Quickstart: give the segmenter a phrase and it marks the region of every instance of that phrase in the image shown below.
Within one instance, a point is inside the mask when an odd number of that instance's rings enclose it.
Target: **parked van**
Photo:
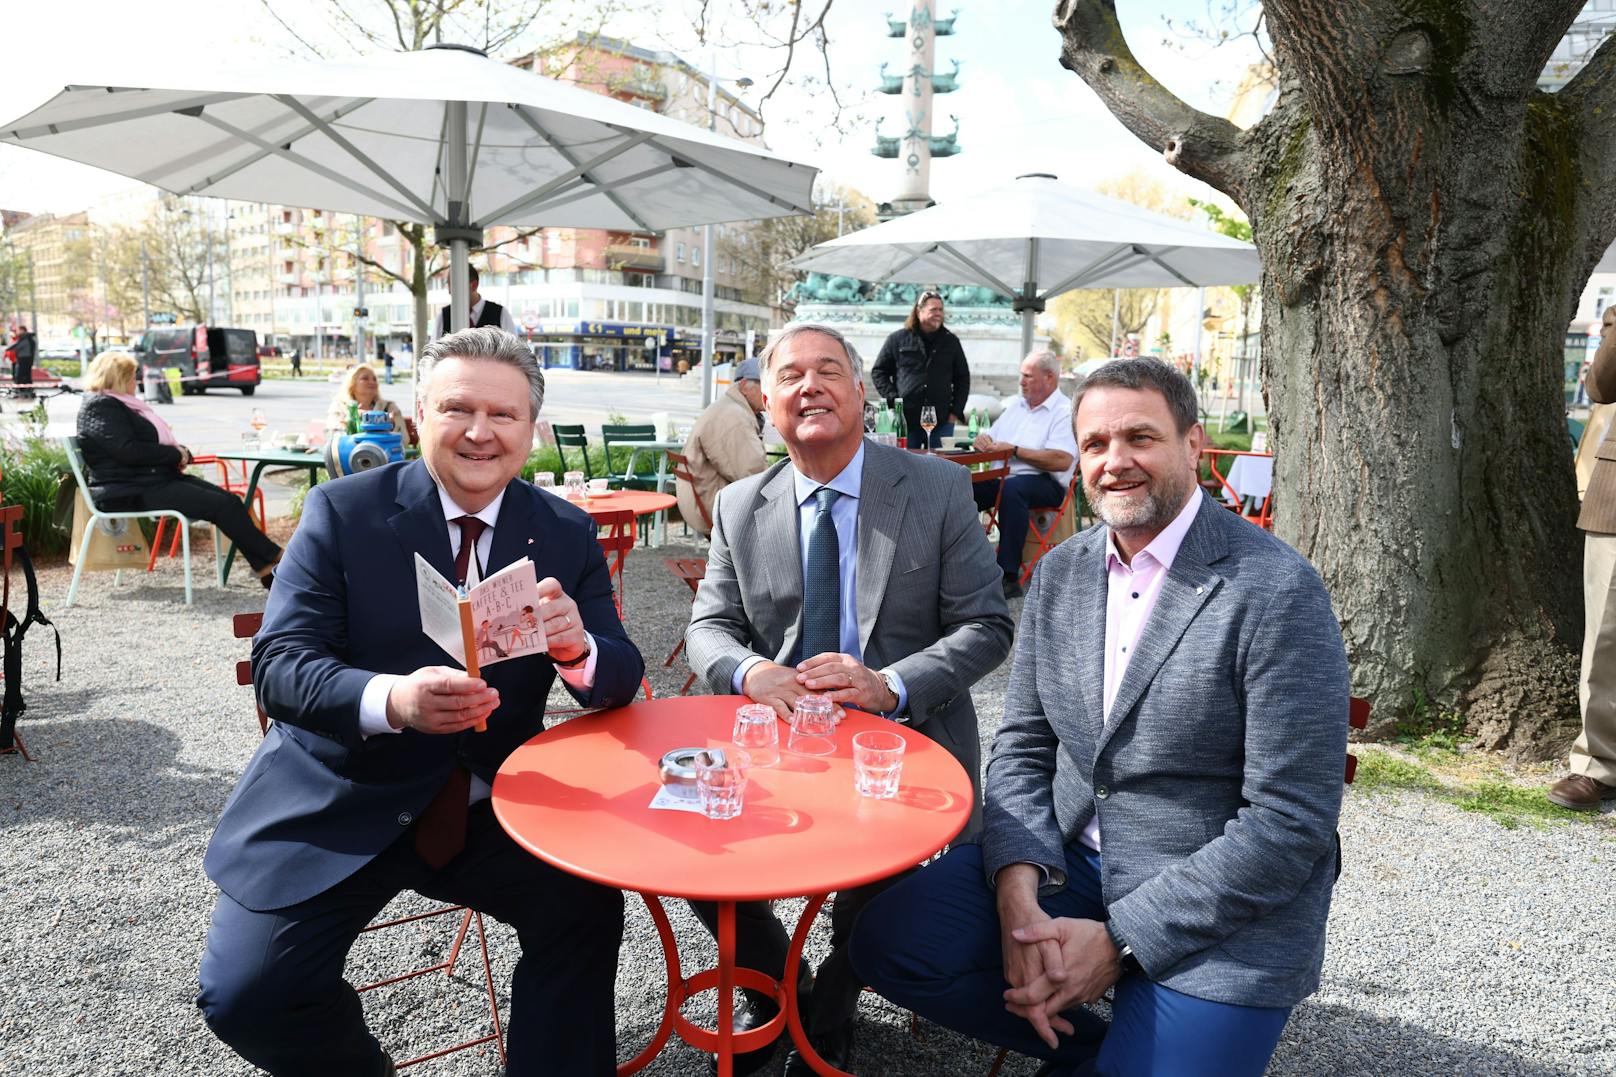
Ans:
[[[200,393],[211,387],[238,388],[244,396],[252,396],[262,379],[256,333],[245,329],[181,325],[150,328],[142,337],[136,349],[143,365],[159,368],[175,367],[180,370],[182,391],[186,395]]]

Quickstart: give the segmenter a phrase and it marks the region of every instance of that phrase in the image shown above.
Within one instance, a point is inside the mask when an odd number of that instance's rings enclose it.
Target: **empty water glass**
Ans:
[[[747,780],[747,769],[751,765],[749,754],[739,749],[714,749],[699,754],[696,759],[697,787],[703,813],[710,819],[731,819],[739,816],[742,811]]]
[[[552,472],[537,472],[534,476],[534,485],[539,488],[553,491],[555,484],[555,474]]]
[[[788,749],[796,754],[814,756],[829,755],[835,751],[835,723],[834,714],[835,706],[828,696],[808,694],[799,698],[793,711]]]
[[[883,729],[860,732],[853,737],[854,784],[861,795],[877,799],[890,799],[895,797],[898,791],[906,742],[901,735]]]
[[[564,473],[563,479],[566,499],[581,502],[586,499],[585,477],[583,471],[569,470]]]
[[[752,759],[752,765],[758,767],[772,767],[779,761],[778,730],[775,711],[770,705],[750,703],[737,708],[732,740],[736,746],[748,752]]]

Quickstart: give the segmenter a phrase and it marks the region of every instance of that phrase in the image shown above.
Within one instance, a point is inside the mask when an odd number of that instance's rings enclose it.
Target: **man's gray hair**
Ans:
[[[1196,391],[1187,377],[1177,369],[1157,359],[1141,357],[1115,360],[1104,364],[1091,373],[1075,392],[1072,405],[1074,425],[1081,400],[1088,391],[1103,388],[1122,388],[1134,390],[1154,390],[1164,397],[1180,436],[1186,433],[1200,420]]]
[[[1044,372],[1058,377],[1060,373],[1060,359],[1056,352],[1045,349],[1031,352],[1024,358],[1028,361],[1032,361]]]
[[[804,333],[819,333],[834,339],[842,346],[850,362],[853,377],[856,382],[861,382],[863,377],[863,361],[855,348],[843,334],[828,325],[804,322],[792,324],[777,332],[769,341],[759,357],[764,385],[768,385],[770,372],[775,354],[784,343]]]
[[[544,399],[545,384],[543,371],[526,343],[504,329],[489,326],[464,329],[439,338],[423,348],[418,371],[418,398],[424,401],[427,396],[431,373],[438,362],[450,358],[503,362],[520,370],[528,382],[532,420],[536,421]]]

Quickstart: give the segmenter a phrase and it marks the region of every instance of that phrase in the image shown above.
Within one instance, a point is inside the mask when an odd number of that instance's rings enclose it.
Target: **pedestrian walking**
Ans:
[[[291,373],[294,378],[301,377],[302,373],[301,362],[301,350],[298,348],[293,348],[289,355],[289,359],[291,367]]]

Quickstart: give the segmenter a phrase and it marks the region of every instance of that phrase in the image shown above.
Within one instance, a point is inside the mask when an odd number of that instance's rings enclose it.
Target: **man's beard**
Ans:
[[[1155,533],[1171,522],[1183,508],[1192,486],[1188,477],[1182,483],[1172,477],[1124,476],[1120,481],[1144,481],[1146,495],[1121,503],[1085,477],[1083,483],[1085,493],[1096,514],[1112,530],[1147,530]]]

